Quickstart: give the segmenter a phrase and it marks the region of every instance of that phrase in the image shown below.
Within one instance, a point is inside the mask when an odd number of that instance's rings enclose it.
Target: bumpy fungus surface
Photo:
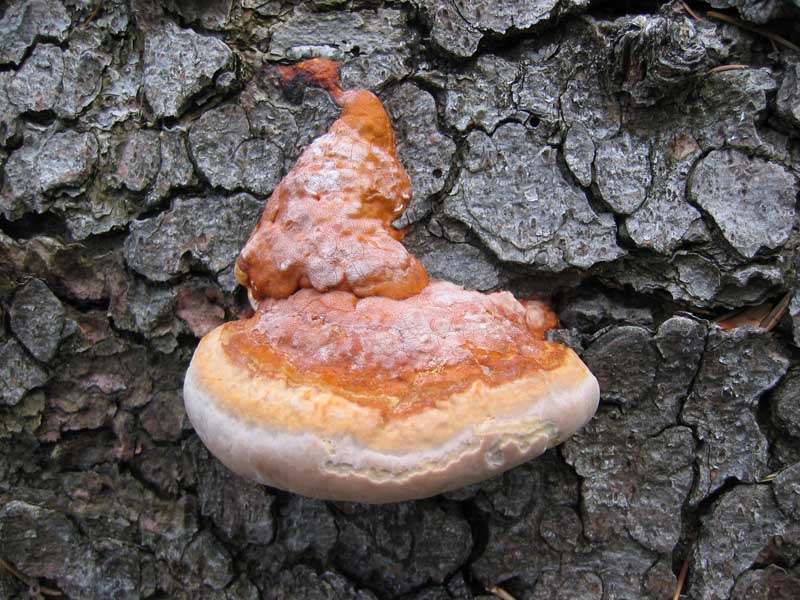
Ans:
[[[542,302],[519,303],[510,293],[481,294],[442,281],[430,281],[423,267],[400,243],[403,234],[391,226],[412,198],[408,179],[396,156],[393,130],[379,99],[366,90],[341,91],[335,62],[316,59],[281,69],[285,85],[311,84],[325,88],[344,111],[328,133],[312,143],[273,193],[262,217],[237,262],[237,276],[257,306],[254,317],[220,326],[201,340],[187,374],[184,393],[187,411],[198,434],[217,457],[236,472],[261,482],[319,498],[373,502],[390,502],[428,496],[490,477],[537,455],[572,434],[594,415],[599,394],[596,380],[572,350],[543,340],[544,333],[557,324],[554,313]]]
[[[359,297],[380,296],[401,299],[418,293],[429,283],[425,268],[400,244],[404,233],[392,227],[392,222],[400,216],[412,198],[410,182],[396,155],[394,134],[388,116],[377,97],[365,90],[342,91],[338,85],[338,70],[328,61],[309,61],[298,66],[281,69],[284,80],[295,86],[299,80],[324,87],[342,109],[342,114],[326,134],[314,141],[274,191],[258,224],[237,261],[237,277],[256,300],[288,297],[299,288],[312,288],[322,291],[337,290],[350,291]]]
[[[231,325],[224,334],[223,344],[232,359],[266,377],[284,377],[293,382],[311,383],[331,389],[359,404],[377,408],[386,421],[426,409],[455,393],[465,391],[476,379],[498,385],[561,364],[566,349],[560,345],[540,341],[542,335],[530,329],[526,309],[508,293],[484,294],[468,291],[446,282],[434,281],[418,295],[401,301],[380,297],[361,299],[347,292],[320,293],[309,290],[300,291],[286,300],[263,301],[255,317]],[[532,310],[534,321],[539,318],[539,307]]]

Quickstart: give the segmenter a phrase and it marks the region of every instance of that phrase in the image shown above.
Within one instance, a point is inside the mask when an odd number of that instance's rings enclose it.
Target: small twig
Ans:
[[[55,597],[59,597],[63,595],[61,591],[55,589],[42,586],[39,586],[39,590],[42,595]]]
[[[710,69],[707,74],[729,71],[734,70],[739,70],[748,68],[748,65],[738,64],[731,64],[727,65],[721,65]]]
[[[692,10],[684,0],[681,0],[681,4],[685,11],[693,18],[698,21],[703,21],[702,17],[699,16],[696,12]]]
[[[26,576],[16,569],[9,563],[0,557],[0,566],[10,574],[25,584],[29,586],[30,582]]]
[[[800,52],[800,47],[785,38],[766,29],[750,25],[726,14],[713,11],[707,11],[706,16],[711,19],[715,19],[761,35],[769,39],[795,51]]]
[[[40,594],[42,595],[49,596],[58,597],[62,595],[61,591],[39,585],[34,579],[28,577],[14,567],[4,559],[0,558],[0,568],[5,570],[14,577],[27,586],[31,596],[36,597]]]
[[[676,588],[672,600],[679,600],[681,592],[683,588],[686,578],[688,571],[690,559],[688,555],[681,568],[676,585]]]
[[[498,586],[494,586],[486,590],[502,600],[516,600],[514,596]]]
[[[771,331],[778,324],[788,308],[791,301],[792,294],[789,292],[781,299],[764,319],[761,326],[768,331]]]
[[[96,0],[96,3],[92,11],[84,22],[83,27],[87,26],[101,15],[103,11],[103,0]]]

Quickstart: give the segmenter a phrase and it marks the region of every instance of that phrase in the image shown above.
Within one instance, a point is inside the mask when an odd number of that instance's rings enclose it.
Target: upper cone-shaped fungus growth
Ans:
[[[267,297],[286,298],[300,288],[313,288],[321,291],[340,290],[351,292],[359,297],[378,296],[400,299],[417,294],[429,283],[424,266],[399,243],[404,235],[390,224],[402,214],[412,197],[410,182],[396,155],[394,134],[387,114],[377,97],[365,90],[342,91],[338,84],[338,66],[332,60],[316,59],[291,67],[279,68],[285,87],[311,83],[327,90],[342,109],[342,114],[329,131],[308,147],[271,196],[260,221],[237,261],[236,276],[257,302]]]
[[[543,303],[520,304],[509,292],[482,294],[428,278],[425,268],[400,244],[403,234],[391,225],[411,200],[410,183],[396,156],[393,130],[379,99],[366,90],[343,91],[339,86],[337,64],[323,58],[280,69],[284,85],[310,84],[325,88],[343,111],[328,133],[313,142],[272,194],[261,219],[237,262],[237,276],[258,308],[254,317],[218,327],[200,342],[186,376],[184,394],[187,412],[201,439],[217,457],[235,472],[263,483],[318,498],[379,503],[422,498],[488,478],[532,458],[571,435],[594,415],[599,397],[597,381],[571,349],[543,340],[545,331],[556,324],[555,314]]]

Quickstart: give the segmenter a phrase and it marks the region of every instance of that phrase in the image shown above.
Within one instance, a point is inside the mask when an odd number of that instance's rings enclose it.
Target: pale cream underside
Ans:
[[[596,411],[599,397],[598,383],[574,352],[568,351],[561,367],[492,388],[477,380],[467,390],[417,414],[384,422],[378,410],[364,407],[340,395],[306,385],[291,386],[281,379],[267,379],[231,363],[219,342],[222,325],[205,337],[199,345],[185,379],[184,398],[188,415],[201,439],[222,462],[239,474],[262,483],[314,497],[378,503],[426,497],[479,481],[524,462],[563,440],[585,424]]]

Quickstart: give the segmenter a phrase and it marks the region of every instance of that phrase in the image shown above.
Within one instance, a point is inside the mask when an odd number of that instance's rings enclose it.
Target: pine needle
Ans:
[[[748,24],[726,14],[715,11],[707,11],[706,16],[710,19],[715,19],[761,35],[775,42],[795,51],[800,52],[800,47],[785,38],[766,29]]]
[[[683,588],[686,578],[688,572],[689,562],[689,556],[687,556],[681,568],[676,585],[676,588],[672,600],[679,600],[681,592]]]
[[[739,64],[730,64],[728,65],[721,65],[713,68],[709,70],[707,74],[729,71],[734,70],[739,70],[748,68],[747,65]]]
[[[498,586],[495,586],[487,589],[487,591],[502,600],[516,600],[512,595],[503,589]]]
[[[692,10],[684,0],[681,0],[681,4],[685,11],[693,18],[697,21],[703,21],[702,17],[699,16],[696,12]]]

